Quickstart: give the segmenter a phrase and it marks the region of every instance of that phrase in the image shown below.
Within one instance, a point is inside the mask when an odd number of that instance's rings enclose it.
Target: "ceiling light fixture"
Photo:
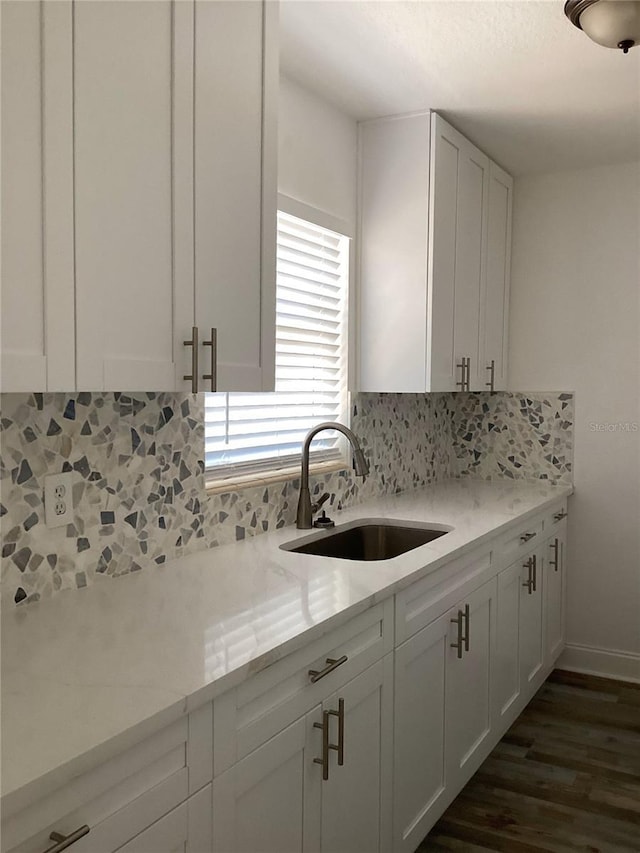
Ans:
[[[626,54],[631,47],[640,43],[640,3],[635,0],[567,0],[564,7],[565,14],[575,26],[581,29],[596,43],[609,48],[620,49]]]

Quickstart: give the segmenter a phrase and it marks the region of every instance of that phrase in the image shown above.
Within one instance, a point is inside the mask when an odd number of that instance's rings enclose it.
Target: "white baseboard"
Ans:
[[[630,653],[571,644],[567,644],[556,664],[557,668],[625,681],[640,683],[640,654]]]

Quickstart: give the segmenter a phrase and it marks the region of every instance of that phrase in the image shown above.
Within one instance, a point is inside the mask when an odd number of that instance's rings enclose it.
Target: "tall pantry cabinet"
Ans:
[[[277,63],[277,3],[270,1],[153,0],[37,3],[9,1],[2,4],[3,58],[3,220],[13,226],[3,237],[2,390],[214,390],[244,390],[271,389],[274,369]]]

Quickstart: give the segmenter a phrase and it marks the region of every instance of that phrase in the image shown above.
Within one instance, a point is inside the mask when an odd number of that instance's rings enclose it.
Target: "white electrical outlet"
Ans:
[[[50,475],[45,476],[45,492],[44,497],[46,526],[53,529],[73,522],[73,476],[72,471],[60,474]]]

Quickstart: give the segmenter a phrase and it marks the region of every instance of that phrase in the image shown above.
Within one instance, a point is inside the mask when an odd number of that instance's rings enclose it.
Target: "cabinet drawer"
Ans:
[[[492,550],[486,549],[475,551],[449,563],[397,594],[395,600],[395,641],[396,647],[445,612],[464,596],[495,574],[493,554]]]
[[[172,724],[156,734],[93,769],[78,776],[29,806],[11,814],[2,814],[2,851],[14,853],[41,853],[52,845],[51,832],[68,835],[84,825],[89,826],[90,832],[73,844],[73,853],[110,853],[120,847],[187,798],[190,792],[212,778],[211,734],[212,721],[210,704]],[[194,757],[193,768],[189,768],[190,757]]]
[[[567,507],[567,501],[565,498],[564,500],[554,505],[544,516],[544,532],[545,538],[554,535],[554,531],[559,529],[568,516]]]
[[[185,851],[188,838],[187,811],[187,804],[183,803],[163,817],[123,846],[118,849],[117,853],[173,853]]]
[[[164,816],[117,850],[117,853],[211,853],[212,843],[212,798],[211,783]]]
[[[323,700],[322,699],[393,649],[393,599],[388,599],[319,639],[252,677],[238,687],[214,700],[214,777],[227,769]],[[347,659],[314,683],[310,681],[310,671],[321,672],[330,668],[329,660],[338,661],[342,658]]]
[[[543,532],[543,516],[536,516],[528,521],[513,527],[498,540],[497,547],[498,557],[503,568],[508,566],[540,545]]]

